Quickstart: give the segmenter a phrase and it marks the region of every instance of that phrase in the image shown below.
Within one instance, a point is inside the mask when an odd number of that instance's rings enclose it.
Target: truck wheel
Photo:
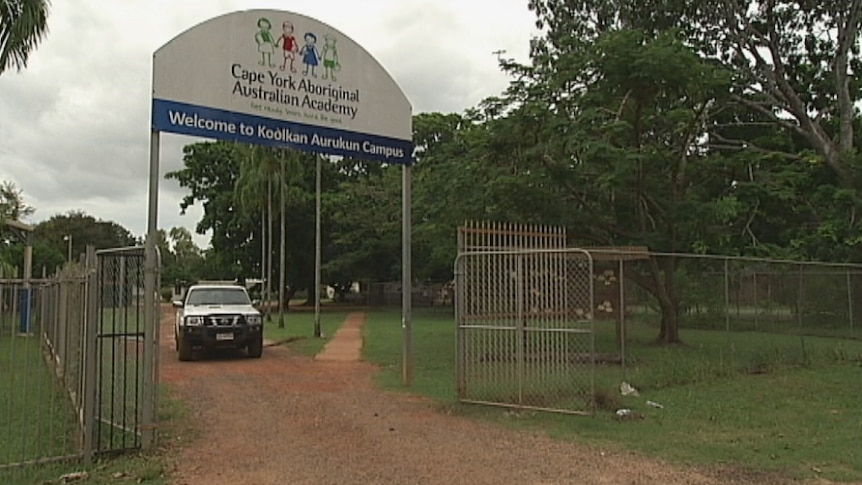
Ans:
[[[248,356],[251,358],[260,358],[262,354],[263,343],[263,339],[262,334],[250,342],[247,347]]]
[[[192,354],[192,347],[191,342],[187,339],[178,336],[177,342],[178,348],[178,359],[181,361],[190,361],[193,359]]]

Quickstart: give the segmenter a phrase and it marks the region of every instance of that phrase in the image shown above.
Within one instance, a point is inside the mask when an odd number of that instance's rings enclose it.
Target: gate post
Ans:
[[[159,276],[160,258],[157,246],[149,244],[150,237],[145,248],[144,263],[144,288],[145,294],[143,299],[144,311],[144,341],[142,373],[143,373],[140,429],[141,435],[141,445],[144,450],[150,449],[155,445],[156,411],[158,392],[158,345],[160,321],[159,299],[157,293],[160,280]]]
[[[86,246],[86,281],[85,285],[86,313],[84,320],[84,337],[82,345],[84,356],[82,409],[81,423],[83,436],[82,445],[83,461],[91,464],[96,445],[97,435],[99,427],[96,419],[97,409],[96,403],[98,398],[97,380],[98,328],[101,322],[98,296],[99,292],[98,265],[94,246]]]

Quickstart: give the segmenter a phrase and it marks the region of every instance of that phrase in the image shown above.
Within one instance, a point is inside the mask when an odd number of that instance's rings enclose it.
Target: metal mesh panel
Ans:
[[[98,324],[96,333],[97,385],[96,423],[95,446],[96,451],[107,451],[139,448],[141,444],[142,404],[146,392],[148,398],[152,390],[144,389],[144,343],[146,326],[144,316],[144,253],[142,248],[133,248],[125,250],[98,252]]]
[[[597,373],[597,387],[614,390],[623,379],[643,390],[679,386],[733,376],[766,373],[781,369],[857,362],[862,355],[862,342],[859,338],[860,298],[862,294],[862,267],[853,265],[680,254],[649,253],[648,259],[626,258],[622,319],[624,338],[618,340],[623,364],[621,374],[616,368],[600,367]],[[666,324],[674,315],[660,302],[655,290],[660,283],[671,289],[677,312],[678,338],[684,345],[656,345]],[[600,354],[612,345],[615,337],[609,327],[597,323],[596,337]]]
[[[4,481],[7,468],[72,456],[78,454],[82,427],[78,419],[81,401],[81,367],[73,362],[80,354],[79,340],[83,318],[73,299],[83,282],[74,272],[67,272],[58,280],[0,280],[0,481]]]
[[[587,413],[592,411],[594,354],[592,329],[593,311],[591,259],[584,251],[547,250],[465,253],[460,256],[456,266],[456,320],[458,327],[458,394],[461,401],[568,412]]]

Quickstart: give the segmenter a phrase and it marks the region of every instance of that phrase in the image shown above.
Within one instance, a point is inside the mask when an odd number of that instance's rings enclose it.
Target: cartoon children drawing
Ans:
[[[336,38],[330,34],[324,34],[324,44],[322,56],[325,71],[322,77],[324,79],[330,78],[332,81],[336,81],[335,72],[339,71],[341,67],[338,58],[338,54],[336,44]]]
[[[280,46],[282,49],[284,60],[280,70],[285,71],[288,61],[290,62],[290,72],[296,73],[296,70],[294,66],[295,54],[298,50],[296,39],[293,35],[294,27],[292,23],[288,21],[284,21],[282,27],[282,34],[275,46]]]
[[[271,22],[266,18],[260,18],[257,23],[260,30],[255,34],[255,40],[258,47],[258,51],[261,55],[260,65],[264,66],[275,67],[272,63],[271,57],[275,49],[275,43],[271,31]]]
[[[315,67],[319,64],[320,54],[316,46],[317,38],[315,34],[309,32],[304,35],[305,42],[306,42],[299,52],[302,57],[302,61],[306,66],[303,75],[308,75],[309,68],[313,77],[317,77],[315,71]]]

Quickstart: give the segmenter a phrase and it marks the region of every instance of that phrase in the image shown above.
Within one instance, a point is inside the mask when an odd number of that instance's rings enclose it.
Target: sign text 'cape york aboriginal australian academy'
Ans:
[[[376,160],[399,164],[410,163],[412,154],[412,108],[402,91],[378,62],[366,51],[341,32],[312,18],[284,11],[252,10],[233,13],[206,21],[177,36],[154,53],[152,122],[154,130],[218,139],[273,146],[287,146],[306,151]]]

